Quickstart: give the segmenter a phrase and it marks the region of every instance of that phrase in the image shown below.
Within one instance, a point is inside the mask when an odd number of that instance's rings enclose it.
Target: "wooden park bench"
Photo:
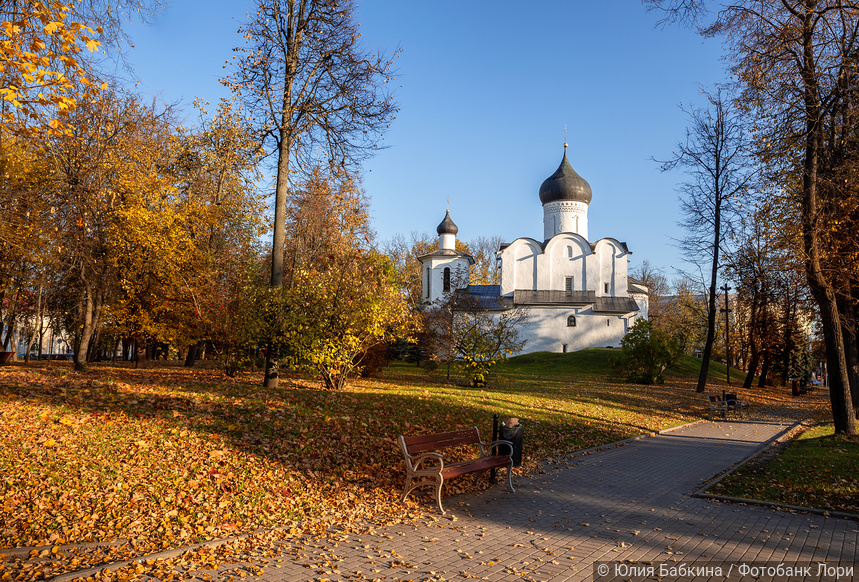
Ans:
[[[738,399],[735,394],[728,394],[723,397],[716,395],[708,395],[707,397],[710,408],[709,420],[712,420],[714,411],[721,414],[726,421],[727,417],[727,413],[731,411],[735,412],[742,417],[743,402]]]
[[[445,514],[441,500],[442,487],[446,479],[474,472],[482,472],[492,468],[507,467],[507,490],[514,492],[512,484],[513,445],[510,441],[500,440],[488,444],[481,442],[477,426],[469,429],[451,432],[418,436],[399,436],[398,441],[405,458],[407,473],[406,482],[403,490],[402,501],[414,490],[425,486],[434,486],[435,496],[440,513]],[[446,462],[442,454],[435,452],[443,449],[462,446],[476,446],[479,454],[476,458],[454,462]],[[505,446],[511,451],[504,455],[492,454],[494,447]]]

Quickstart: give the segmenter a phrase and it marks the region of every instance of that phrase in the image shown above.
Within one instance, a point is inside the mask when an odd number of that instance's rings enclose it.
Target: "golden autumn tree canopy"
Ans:
[[[65,115],[79,100],[91,97],[102,85],[90,79],[84,66],[81,52],[98,50],[100,43],[97,37],[98,31],[72,17],[72,4],[56,0],[21,0],[14,2],[4,0],[0,5],[0,100],[2,104],[0,111],[0,121],[6,127],[21,129],[34,124],[43,125],[50,131],[60,131]]]

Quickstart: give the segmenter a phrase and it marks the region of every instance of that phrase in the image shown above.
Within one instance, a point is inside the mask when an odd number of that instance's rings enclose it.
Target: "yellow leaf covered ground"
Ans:
[[[376,525],[414,518],[422,507],[433,512],[432,504],[420,497],[404,506],[398,501],[405,474],[394,439],[400,434],[421,434],[479,425],[485,441],[491,440],[491,413],[515,415],[526,425],[525,471],[553,456],[688,421],[705,411],[687,383],[648,387],[572,379],[557,373],[546,376],[512,375],[500,377],[494,387],[480,390],[428,379],[421,370],[407,364],[388,370],[384,379],[359,380],[343,391],[326,391],[302,379],[284,380],[276,391],[263,389],[258,374],[229,379],[217,369],[185,369],[176,365],[136,369],[115,365],[94,365],[89,372],[73,373],[65,362],[0,367],[0,548],[61,547],[36,561],[11,556],[0,562],[0,578],[25,580],[46,578],[68,571],[276,526],[299,532],[321,531],[334,523]],[[446,496],[478,486],[470,478],[447,483]],[[103,545],[70,551],[67,545],[97,542]]]

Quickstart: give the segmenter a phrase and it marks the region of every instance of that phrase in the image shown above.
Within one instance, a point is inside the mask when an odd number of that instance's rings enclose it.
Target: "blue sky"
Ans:
[[[679,105],[703,105],[700,89],[725,79],[720,45],[688,30],[655,28],[656,15],[647,13],[637,0],[509,2],[360,0],[358,17],[367,48],[391,53],[399,46],[397,98],[401,111],[383,140],[387,148],[365,163],[363,181],[371,200],[374,225],[382,241],[397,233],[426,232],[434,234],[448,204],[462,240],[499,234],[508,242],[522,235],[542,239],[542,211],[537,192],[542,181],[555,171],[562,157],[565,123],[571,164],[590,184],[594,193],[589,212],[589,234],[592,242],[607,235],[629,243],[632,269],[645,259],[672,275],[683,259],[671,239],[679,237],[676,186],[684,177],[678,173],[663,174],[650,158],[666,159],[684,134],[687,120]],[[189,108],[195,96],[214,103],[226,93],[217,80],[226,73],[222,67],[241,40],[235,32],[252,5],[240,1],[174,2],[151,25],[129,28],[135,46],[126,53],[140,80],[138,90],[169,102],[181,101]]]

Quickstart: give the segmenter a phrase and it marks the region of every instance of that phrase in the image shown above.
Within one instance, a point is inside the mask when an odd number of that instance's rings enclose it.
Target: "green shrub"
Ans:
[[[655,328],[651,322],[646,320],[639,320],[621,341],[623,356],[622,365],[627,375],[627,381],[642,384],[664,383],[664,371],[676,362],[681,354],[681,350],[675,341],[666,333]]]

